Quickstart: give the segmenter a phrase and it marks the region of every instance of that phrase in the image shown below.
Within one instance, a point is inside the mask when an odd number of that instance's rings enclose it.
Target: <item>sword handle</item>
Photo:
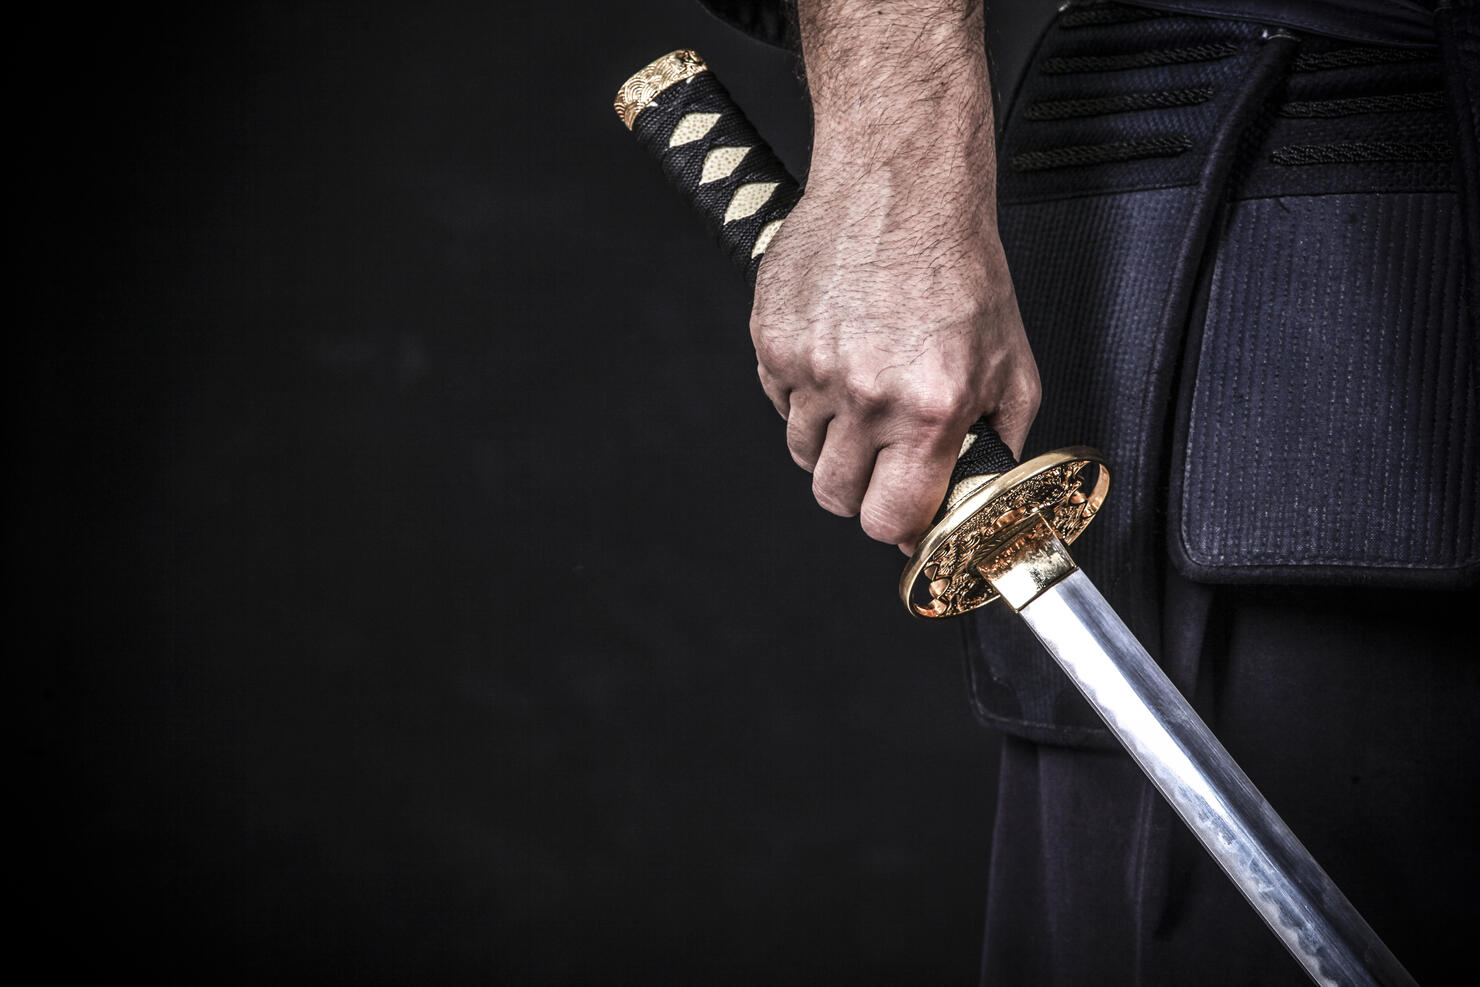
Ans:
[[[695,206],[704,222],[752,287],[765,251],[803,191],[703,60],[692,50],[678,50],[655,61],[627,80],[617,95],[614,108],[643,147],[656,158],[671,184]],[[951,478],[951,491],[936,518],[962,496],[956,492],[963,481],[1003,474],[1019,463],[983,417],[972,426]]]
[[[763,253],[803,191],[697,53],[680,49],[653,62],[630,78],[618,92],[614,108],[643,147],[656,158],[669,182],[695,206],[705,223],[753,288]]]
[[[695,206],[708,227],[753,288],[764,253],[803,192],[697,52],[682,48],[654,61],[628,79],[618,92],[613,108],[642,145],[657,159],[671,184]],[[991,551],[1028,514],[1062,506],[1060,502],[1079,495],[1071,510],[1050,519],[1064,541],[1072,541],[1098,507],[1108,479],[1097,453],[1082,449],[1062,450],[1020,465],[984,416],[972,424],[950,477],[949,492],[901,581],[901,596],[909,611],[923,617],[953,616],[989,602],[998,596],[976,572],[983,552]],[[926,607],[913,602],[917,584],[930,586],[931,601]]]

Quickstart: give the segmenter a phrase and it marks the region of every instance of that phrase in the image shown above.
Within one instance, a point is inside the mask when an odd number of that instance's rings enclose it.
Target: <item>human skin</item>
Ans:
[[[858,516],[867,535],[911,551],[943,500],[952,467],[969,426],[984,413],[1017,456],[1039,405],[1039,383],[997,231],[993,126],[980,0],[799,0],[802,46],[814,115],[814,145],[806,192],[767,251],[759,270],[750,325],[762,387],[787,423],[787,444],[796,463],[813,474],[813,495],[824,509],[844,517]]]

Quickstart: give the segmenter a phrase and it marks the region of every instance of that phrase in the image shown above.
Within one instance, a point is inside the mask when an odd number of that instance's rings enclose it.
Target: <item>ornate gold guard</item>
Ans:
[[[1063,544],[1072,543],[1094,518],[1108,490],[1109,472],[1102,455],[1088,447],[1068,447],[1036,457],[992,479],[971,478],[961,482],[978,484],[967,496],[947,498],[953,505],[921,541],[900,579],[900,599],[911,612],[926,619],[956,616],[995,601],[1000,596],[993,583],[1041,542],[1056,535]],[[929,602],[916,602],[923,595]]]

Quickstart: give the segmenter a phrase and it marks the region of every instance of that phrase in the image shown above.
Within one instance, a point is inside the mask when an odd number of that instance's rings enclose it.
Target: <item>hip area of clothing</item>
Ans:
[[[1075,545],[1075,557],[1148,648],[1184,688],[1196,681],[1207,616],[1255,591],[1291,600],[1313,594],[1369,610],[1378,600],[1394,626],[1407,623],[1416,653],[1433,634],[1426,615],[1471,598],[1479,570],[1480,382],[1475,360],[1473,192],[1473,142],[1454,112],[1466,81],[1448,60],[1431,12],[1412,4],[1382,5],[1428,25],[1390,44],[1313,34],[1280,24],[1172,10],[1207,5],[1094,3],[1064,7],[1041,39],[1006,111],[999,148],[999,221],[1019,302],[1043,380],[1044,400],[1027,452],[1083,443],[1098,448],[1111,462],[1111,491],[1096,527]],[[979,717],[1002,730],[1044,742],[1111,746],[1103,728],[1010,614],[987,612],[967,627],[968,685]],[[1249,4],[1295,11],[1320,5]]]

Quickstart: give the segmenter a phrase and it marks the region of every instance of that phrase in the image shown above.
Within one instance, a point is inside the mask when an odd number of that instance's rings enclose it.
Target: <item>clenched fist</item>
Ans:
[[[814,494],[822,507],[841,516],[858,516],[868,536],[911,550],[944,498],[951,469],[969,426],[984,413],[1017,455],[1039,404],[1039,383],[996,230],[994,146],[979,10],[922,27],[910,20],[932,3],[889,5],[889,13],[848,20],[849,4],[814,0],[802,5],[803,44],[814,107],[814,154],[806,192],[767,251],[759,269],[751,325],[762,387],[787,423],[787,444],[796,463],[812,473]],[[895,88],[860,85],[860,74],[880,74]],[[912,91],[904,77],[912,70],[925,76]]]

